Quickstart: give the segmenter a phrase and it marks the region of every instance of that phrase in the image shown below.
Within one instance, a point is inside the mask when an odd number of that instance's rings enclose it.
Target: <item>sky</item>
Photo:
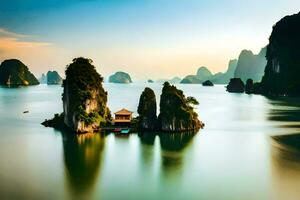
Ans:
[[[257,54],[262,47],[266,46],[274,24],[286,15],[294,14],[300,12],[300,0],[175,0],[39,0],[1,0],[0,13],[0,61],[16,57],[26,64],[35,75],[39,76],[49,70],[57,70],[60,74],[64,73],[65,68],[73,58],[81,56],[92,59],[99,73],[106,77],[117,71],[129,72],[134,80],[168,78],[176,76],[184,77],[189,74],[195,74],[198,67],[205,66],[213,72],[226,71],[230,59],[238,58],[240,52],[244,49],[248,49]]]

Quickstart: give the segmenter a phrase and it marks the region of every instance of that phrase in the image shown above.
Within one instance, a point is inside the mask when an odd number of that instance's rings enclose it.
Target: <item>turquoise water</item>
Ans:
[[[299,133],[300,107],[298,100],[268,99],[262,96],[233,94],[226,93],[223,86],[205,87],[198,85],[178,85],[186,94],[196,97],[201,104],[196,108],[200,118],[207,126],[196,135],[176,134],[156,136],[142,133],[123,136],[92,134],[76,136],[71,136],[41,125],[42,121],[62,111],[61,93],[63,89],[59,86],[50,86],[42,85],[24,88],[0,88],[0,195],[1,199],[244,199],[298,199],[300,192],[298,188],[300,181],[300,158],[297,147],[291,148],[289,141],[280,137],[275,140],[273,136],[293,134]],[[159,100],[161,84],[104,84],[109,96],[109,107],[114,112],[124,107],[136,113],[139,96],[146,85],[154,89]],[[24,114],[25,109],[30,112]]]

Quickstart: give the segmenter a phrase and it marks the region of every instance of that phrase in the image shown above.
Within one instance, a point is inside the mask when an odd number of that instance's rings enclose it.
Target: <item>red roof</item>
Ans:
[[[124,108],[114,113],[116,116],[116,114],[121,115],[131,115],[133,112],[130,111]]]

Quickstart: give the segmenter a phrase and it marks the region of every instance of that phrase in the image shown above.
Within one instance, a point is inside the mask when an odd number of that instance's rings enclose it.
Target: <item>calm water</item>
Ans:
[[[0,88],[0,161],[0,195],[1,199],[116,199],[258,199],[298,199],[300,195],[300,156],[299,152],[300,140],[298,136],[278,136],[300,133],[300,106],[297,100],[274,100],[259,96],[232,94],[226,93],[223,86],[208,88],[197,85],[178,85],[186,94],[196,97],[200,103],[197,110],[201,119],[207,126],[196,135],[182,134],[155,136],[147,134],[133,134],[127,137],[119,137],[112,134],[105,136],[98,134],[71,136],[39,125],[44,119],[51,118],[54,114],[62,111],[61,95],[62,87],[41,85],[25,88],[12,89]],[[128,85],[106,84],[105,87],[109,94],[109,106],[113,112],[124,107],[136,112],[139,96],[146,84],[132,84]],[[157,84],[149,84],[156,91],[156,95],[160,96],[161,86]],[[29,114],[23,114],[24,110],[29,110]]]

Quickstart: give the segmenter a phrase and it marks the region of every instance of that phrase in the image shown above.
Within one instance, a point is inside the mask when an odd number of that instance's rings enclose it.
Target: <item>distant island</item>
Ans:
[[[39,79],[38,80],[40,84],[47,84],[47,76],[43,73]]]
[[[209,77],[209,81],[210,80],[215,84],[225,84],[229,83],[230,79],[234,77],[234,75],[237,65],[238,60],[236,59],[234,59],[229,61],[227,71],[223,73],[221,72],[215,74],[211,77]]]
[[[269,39],[269,43],[267,47],[262,49],[258,55],[253,55],[252,52],[246,51],[241,54],[239,59],[246,59],[238,65],[242,67],[235,72],[235,76],[243,77],[245,84],[241,78],[236,78],[231,80],[227,87],[227,91],[232,92],[245,92],[248,94],[262,94],[268,96],[300,96],[300,83],[299,79],[300,67],[300,53],[299,49],[300,45],[300,30],[299,26],[300,22],[300,13],[289,16],[286,16],[274,25],[271,35]],[[260,74],[263,67],[261,66],[264,62],[264,58],[265,53],[267,62],[263,75],[262,80],[258,82],[260,76],[257,76]],[[251,73],[254,79],[250,78],[246,79]],[[245,72],[242,68],[247,71],[248,76],[245,76]],[[239,71],[243,71],[239,75]],[[254,78],[253,74],[255,74],[256,78]]]
[[[261,80],[263,76],[266,64],[267,64],[266,55],[266,47],[261,49],[260,53],[258,55],[254,55],[251,50],[243,50],[239,56],[238,62],[234,74],[234,78],[239,78],[244,82],[248,81],[247,80],[247,79],[251,79],[256,82]]]
[[[147,82],[149,83],[153,83],[155,82],[151,79],[148,79]]]
[[[185,77],[181,80],[181,82],[179,83],[184,84],[201,84],[202,82],[202,80],[201,79],[196,76],[198,75],[189,75]]]
[[[201,67],[197,70],[197,74],[195,75],[189,75],[183,78],[180,83],[185,84],[201,84],[210,77],[212,76],[212,73],[205,67]]]
[[[57,71],[48,71],[47,74],[47,84],[50,85],[61,85],[62,83],[62,79],[60,75],[59,75]]]
[[[181,78],[176,76],[177,77],[174,77],[170,79],[159,79],[155,82],[163,84],[164,82],[168,82],[172,84],[176,84],[180,83],[182,79]]]
[[[266,47],[261,49],[260,53],[258,55],[254,55],[251,51],[247,50],[243,50],[240,54],[238,59],[234,59],[229,61],[228,67],[227,71],[223,73],[221,72],[214,74],[208,69],[205,67],[200,67],[195,75],[188,75],[182,79],[180,83],[187,84],[201,84],[205,81],[210,80],[214,84],[228,84],[231,78],[240,78],[245,83],[247,79],[251,79],[256,82],[261,80],[262,76],[263,76],[265,67],[267,62],[266,58]]]
[[[28,67],[19,60],[15,59],[9,59],[11,60],[6,60],[1,63],[0,68],[0,85],[11,86],[22,86],[37,85],[40,83],[39,82],[35,76],[29,71]]]
[[[127,73],[119,71],[120,72],[117,72],[109,77],[109,82],[112,83],[124,83],[122,84],[132,83],[132,81],[130,75]]]

